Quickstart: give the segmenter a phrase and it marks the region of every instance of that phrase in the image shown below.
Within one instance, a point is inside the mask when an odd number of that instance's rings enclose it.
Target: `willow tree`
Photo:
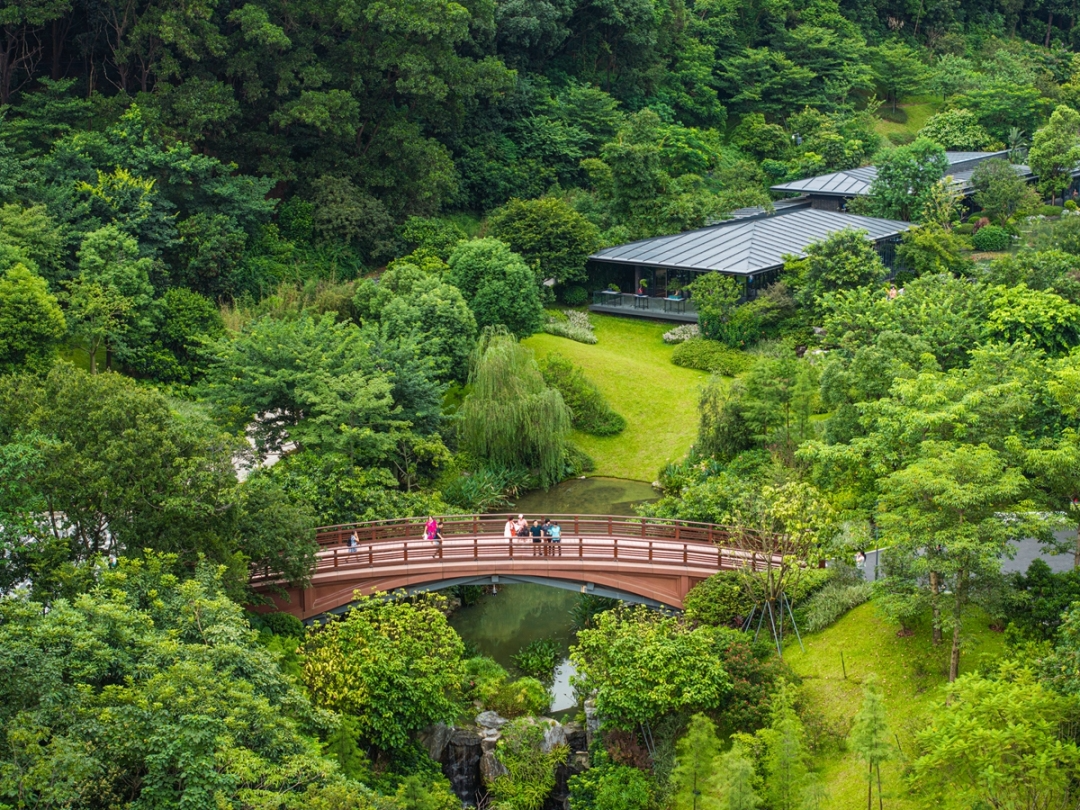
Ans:
[[[544,486],[558,482],[563,468],[567,434],[570,429],[571,413],[559,392],[547,386],[531,352],[503,327],[488,327],[482,334],[472,356],[469,375],[470,392],[461,408],[461,437],[465,449],[489,463],[535,470]]]

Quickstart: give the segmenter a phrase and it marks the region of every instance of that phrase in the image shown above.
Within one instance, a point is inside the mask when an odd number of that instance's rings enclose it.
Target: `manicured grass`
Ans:
[[[895,810],[914,810],[919,805],[906,797],[901,775],[914,748],[914,738],[940,694],[939,687],[947,681],[947,641],[939,647],[932,646],[929,621],[925,621],[911,637],[897,637],[896,627],[879,619],[872,602],[855,609],[830,628],[804,638],[806,653],[801,652],[796,641],[785,649],[785,659],[803,681],[804,704],[823,726],[846,735],[861,704],[861,681],[870,673],[876,673],[883,688],[890,729],[897,737],[904,754],[881,766],[886,805]],[[854,753],[827,749],[815,757],[829,794],[822,810],[848,810],[866,805],[865,765]],[[992,667],[1004,650],[1003,636],[988,629],[987,615],[974,608],[965,620],[966,640],[961,661],[961,673]],[[844,678],[841,651],[848,675]]]
[[[675,325],[611,316],[591,314],[598,340],[598,344],[588,345],[543,333],[528,338],[524,344],[534,350],[539,360],[551,352],[558,352],[582,368],[587,377],[598,386],[614,409],[627,419],[627,428],[615,437],[595,437],[575,432],[573,439],[597,464],[595,474],[652,482],[663,466],[684,456],[696,437],[698,419],[697,408],[700,388],[709,376],[705,373],[675,366],[669,361],[674,347],[663,343],[661,336]]]
[[[906,99],[898,104],[898,110],[902,109],[906,116],[906,122],[900,123],[880,118],[876,125],[878,133],[887,137],[890,132],[907,132],[914,136],[930,117],[941,110],[943,103],[939,97],[933,96],[919,96]],[[891,107],[883,105],[880,113],[891,111]]]

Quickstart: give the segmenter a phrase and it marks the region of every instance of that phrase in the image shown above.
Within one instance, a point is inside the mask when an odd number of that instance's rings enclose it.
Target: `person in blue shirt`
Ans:
[[[561,556],[561,528],[557,522],[552,522],[549,528],[549,535],[552,543],[554,544],[553,549],[553,554]]]

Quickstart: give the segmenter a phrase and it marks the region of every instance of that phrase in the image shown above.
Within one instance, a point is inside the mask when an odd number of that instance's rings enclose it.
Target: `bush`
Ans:
[[[553,679],[555,669],[559,661],[559,646],[553,639],[543,638],[531,642],[520,649],[512,658],[514,665],[525,675],[549,684]]]
[[[470,473],[459,475],[443,488],[443,498],[451,506],[479,513],[495,511],[501,508],[509,507],[516,496],[537,483],[526,468],[494,464],[487,464]]]
[[[622,416],[611,409],[603,395],[595,385],[585,377],[581,369],[557,353],[552,353],[546,358],[542,372],[545,382],[560,392],[572,415],[571,424],[576,429],[592,435],[603,436],[617,435],[626,427],[626,421]]]
[[[972,238],[975,248],[982,251],[1002,251],[1007,249],[1012,241],[1010,235],[1004,228],[994,225],[988,225],[978,230]]]
[[[1052,218],[1053,217],[1060,217],[1064,209],[1062,207],[1051,205],[1042,205],[1037,209],[1035,213],[1044,217]]]
[[[698,338],[693,338],[678,345],[672,355],[672,362],[679,366],[717,373],[726,376],[735,376],[747,370],[753,363],[753,359],[741,352],[714,341]]]
[[[845,585],[838,583],[830,583],[813,595],[803,609],[804,619],[801,629],[807,632],[817,632],[833,624],[847,612],[867,601],[872,594],[872,585],[868,581],[852,585]]]
[[[562,299],[565,304],[573,307],[582,306],[588,303],[589,297],[587,290],[578,284],[564,288],[562,292]]]
[[[593,327],[587,313],[574,310],[567,310],[560,314],[549,314],[548,320],[542,329],[547,333],[563,337],[586,344],[596,344],[598,341],[593,331]]]
[[[277,636],[287,636],[295,638],[304,638],[304,627],[301,621],[293,615],[285,613],[270,613],[268,614],[259,614],[251,618],[251,625],[257,629],[263,629]]]
[[[741,572],[728,571],[714,575],[696,585],[688,592],[684,602],[684,614],[690,620],[712,626],[739,626],[754,606],[744,587]]]
[[[663,341],[668,344],[679,344],[691,339],[701,337],[700,327],[696,324],[684,324],[670,330],[663,335]]]
[[[915,141],[915,135],[909,132],[903,131],[895,131],[887,133],[887,137],[888,139],[893,145],[900,146],[909,144]]]
[[[1077,211],[1080,207],[1075,200],[1070,199],[1065,201],[1064,205],[1064,209],[1071,212]]]
[[[535,678],[525,677],[506,683],[486,706],[506,718],[542,715],[547,713],[551,704],[551,697],[545,685]]]
[[[960,235],[972,235],[974,228],[974,223],[964,223],[966,224],[959,225],[953,228],[953,232]]]

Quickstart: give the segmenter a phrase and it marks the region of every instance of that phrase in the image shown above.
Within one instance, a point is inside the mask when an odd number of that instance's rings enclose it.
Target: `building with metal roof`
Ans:
[[[748,298],[775,280],[788,255],[802,256],[809,245],[844,229],[863,230],[877,246],[887,264],[891,264],[893,248],[902,233],[911,227],[910,223],[804,207],[785,207],[773,213],[750,214],[684,233],[641,240],[602,250],[590,256],[590,279],[595,288],[593,309],[597,311],[618,311],[633,315],[688,321],[697,318],[685,303],[678,306],[662,301],[704,272],[717,272],[746,279]],[[631,294],[641,288],[644,295]],[[606,289],[614,284],[618,291]],[[648,313],[661,311],[664,315]]]
[[[847,199],[869,195],[871,185],[877,174],[876,166],[867,166],[854,169],[840,171],[771,186],[773,192],[799,194],[813,207],[828,210],[842,210]],[[984,161],[996,158],[1007,159],[1008,151],[993,152],[945,152],[949,165],[945,173],[953,178],[953,183],[965,196],[972,193],[971,177],[976,167]],[[1034,175],[1026,165],[1013,165],[1015,172],[1027,180],[1033,179]]]

